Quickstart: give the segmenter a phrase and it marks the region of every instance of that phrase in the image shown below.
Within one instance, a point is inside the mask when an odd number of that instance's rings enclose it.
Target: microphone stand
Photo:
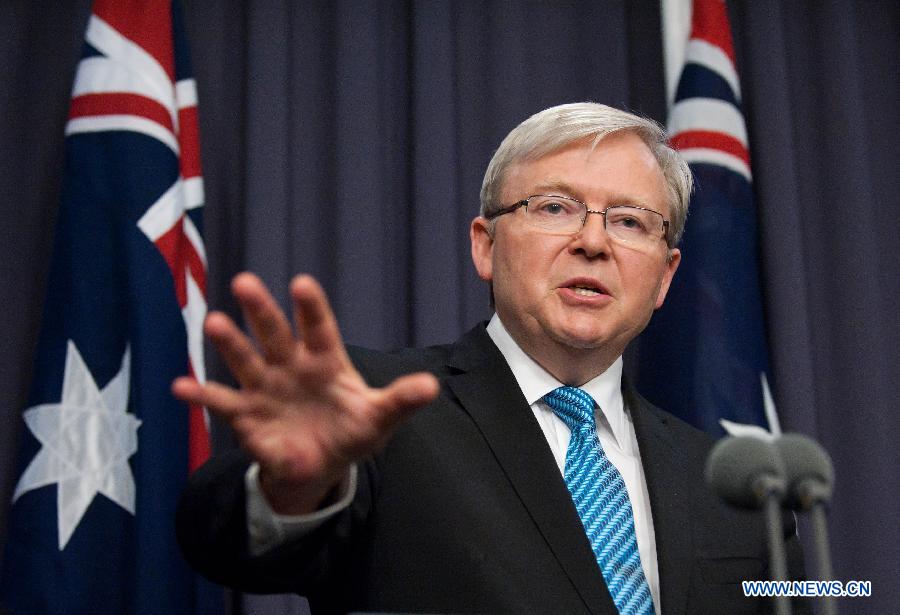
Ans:
[[[761,477],[757,484],[757,490],[764,493],[765,501],[765,514],[768,531],[769,554],[770,564],[770,575],[773,581],[787,581],[787,566],[781,514],[781,507],[777,492],[779,485],[783,494],[783,482],[769,477]],[[773,596],[776,615],[791,615],[791,606],[788,596],[777,593]]]
[[[798,489],[801,493],[800,502],[801,509],[808,510],[811,518],[818,566],[819,579],[823,581],[833,581],[833,574],[826,518],[825,503],[830,495],[829,490],[816,483],[808,482]],[[837,605],[833,596],[828,595],[820,597],[823,608],[823,615],[837,615]]]
[[[829,582],[833,580],[826,516],[826,505],[831,499],[834,476],[833,466],[827,453],[814,439],[798,434],[786,434],[775,443],[784,462],[789,485],[789,494],[785,501],[785,506],[790,509],[810,513],[813,529],[813,535],[818,566],[818,579],[823,582]],[[837,615],[837,606],[834,597],[824,592],[819,597],[823,615]]]

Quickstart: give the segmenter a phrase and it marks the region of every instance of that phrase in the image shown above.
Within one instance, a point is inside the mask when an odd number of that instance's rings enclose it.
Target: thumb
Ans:
[[[389,427],[401,421],[409,416],[416,410],[432,401],[437,397],[440,387],[437,379],[431,373],[421,372],[400,377],[387,386],[377,391],[377,398],[373,400],[375,405],[379,409],[384,427]]]

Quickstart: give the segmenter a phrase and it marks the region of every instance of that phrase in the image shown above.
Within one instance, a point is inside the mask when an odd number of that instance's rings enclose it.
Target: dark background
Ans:
[[[282,297],[293,273],[309,271],[323,281],[349,342],[380,348],[446,342],[490,314],[486,288],[476,277],[469,256],[467,224],[477,212],[480,181],[492,151],[511,128],[538,109],[564,102],[595,100],[665,120],[665,103],[659,6],[653,1],[472,1],[184,2],[199,92],[206,196],[206,239],[210,272],[209,303],[214,308],[232,310],[227,280],[243,268],[257,271]],[[900,132],[900,4],[892,1],[746,0],[729,4],[747,117],[760,226],[761,262],[776,399],[784,429],[805,432],[824,443],[837,467],[836,493],[829,519],[837,579],[872,580],[873,597],[842,602],[843,613],[891,613],[900,599],[900,501],[900,416],[900,316],[895,292],[900,281],[897,143]],[[0,500],[8,502],[17,474],[14,462],[49,263],[63,156],[63,126],[90,2],[0,1],[0,266],[4,302],[0,313]],[[279,599],[246,603],[247,612],[299,612],[303,607]],[[6,506],[0,508],[0,543],[5,535]],[[217,360],[209,356],[210,373],[222,375]]]

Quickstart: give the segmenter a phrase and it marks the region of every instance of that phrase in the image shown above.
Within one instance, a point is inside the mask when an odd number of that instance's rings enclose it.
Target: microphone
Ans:
[[[768,530],[770,568],[773,581],[787,581],[787,568],[780,508],[780,503],[787,491],[787,484],[784,464],[778,450],[772,442],[759,438],[747,436],[729,436],[716,443],[708,457],[705,472],[706,481],[722,499],[735,507],[754,510],[764,508]],[[774,598],[775,612],[779,615],[790,615],[791,609],[786,596],[780,595]]]
[[[787,433],[774,441],[784,464],[788,490],[784,504],[787,508],[804,511],[813,510],[816,506],[829,504],[833,490],[834,472],[832,463],[826,451],[814,440],[801,434]]]
[[[786,493],[785,469],[781,457],[771,442],[759,438],[747,436],[729,436],[716,443],[708,458],[706,468],[706,480],[720,497],[735,507],[747,509],[760,509],[765,505],[770,495],[774,496],[780,501]]]
[[[784,501],[784,506],[790,509],[810,512],[813,524],[813,530],[820,580],[833,580],[833,575],[830,556],[828,533],[825,515],[825,508],[830,502],[833,491],[834,473],[832,462],[826,451],[814,440],[804,435],[793,433],[784,435],[775,441],[775,445],[779,452],[784,463],[787,482],[787,495]],[[837,615],[836,603],[831,596],[823,596],[823,615]]]

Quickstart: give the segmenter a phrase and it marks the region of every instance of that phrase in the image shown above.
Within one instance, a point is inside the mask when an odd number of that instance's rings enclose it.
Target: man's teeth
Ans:
[[[580,287],[572,287],[573,291],[578,295],[585,296],[596,296],[602,293],[592,289]]]

